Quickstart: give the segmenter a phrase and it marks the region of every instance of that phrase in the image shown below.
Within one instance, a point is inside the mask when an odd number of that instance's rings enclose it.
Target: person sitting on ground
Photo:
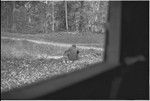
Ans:
[[[75,61],[79,59],[78,54],[79,56],[79,51],[76,47],[76,45],[72,45],[72,47],[71,47],[67,50],[64,52],[64,57],[68,59],[67,60],[74,62]]]

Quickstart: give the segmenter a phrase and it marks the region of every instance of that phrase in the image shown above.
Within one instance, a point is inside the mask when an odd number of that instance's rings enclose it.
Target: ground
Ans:
[[[63,59],[62,54],[74,41],[70,42],[68,42],[72,40],[67,41],[59,40],[59,38],[54,39],[52,40],[49,35],[50,39],[46,40],[45,38],[47,38],[45,36],[41,38],[40,39],[38,35],[35,37],[28,37],[31,35],[21,36],[15,36],[15,34],[10,34],[13,36],[8,36],[5,34],[4,36],[2,33],[1,38],[1,92],[7,91],[15,88],[23,86],[40,81],[45,79],[50,78],[68,73],[84,68],[88,65],[93,64],[97,62],[102,62],[103,60],[103,54],[104,50],[103,45],[99,45],[98,42],[96,44],[96,40],[89,44],[88,41],[85,40],[81,42],[76,42],[78,48],[80,52],[79,56],[79,60],[73,62],[69,61],[68,62],[64,62],[64,57]],[[67,37],[62,36],[66,39]],[[98,38],[102,39],[101,37]],[[52,41],[49,40],[51,39]],[[53,57],[58,57],[56,58]]]

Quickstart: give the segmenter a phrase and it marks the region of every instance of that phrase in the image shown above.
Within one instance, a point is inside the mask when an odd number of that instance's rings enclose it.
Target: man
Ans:
[[[72,47],[71,47],[67,50],[64,52],[64,57],[68,59],[66,60],[69,60],[73,62],[76,60],[78,60],[79,57],[78,56],[79,52],[76,47],[76,45],[72,45]]]

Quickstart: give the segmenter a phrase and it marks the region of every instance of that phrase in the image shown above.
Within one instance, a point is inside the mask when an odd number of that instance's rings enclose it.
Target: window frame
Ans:
[[[108,70],[110,70],[116,67],[120,64],[120,39],[121,33],[120,35],[121,29],[121,2],[119,1],[109,1],[109,17],[108,19],[109,23],[107,27],[108,29],[108,33],[106,33],[106,40],[105,55],[105,59],[103,63],[99,63],[91,65],[83,69],[70,73],[58,76],[58,77],[38,82],[39,83],[32,84],[28,86],[20,88],[17,88],[12,91],[6,92],[1,93],[1,99],[30,99],[42,96],[42,95],[46,95],[47,93],[51,93],[68,86],[76,83],[94,76],[99,74]]]

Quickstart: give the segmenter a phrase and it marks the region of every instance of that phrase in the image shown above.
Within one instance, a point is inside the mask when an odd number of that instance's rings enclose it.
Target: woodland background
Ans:
[[[108,2],[106,1],[1,1],[1,32],[19,33],[26,34],[36,34],[40,33],[50,34],[56,32],[65,32],[76,33],[84,35],[96,33],[97,34],[103,34],[105,31],[104,27],[107,20],[108,6]]]

